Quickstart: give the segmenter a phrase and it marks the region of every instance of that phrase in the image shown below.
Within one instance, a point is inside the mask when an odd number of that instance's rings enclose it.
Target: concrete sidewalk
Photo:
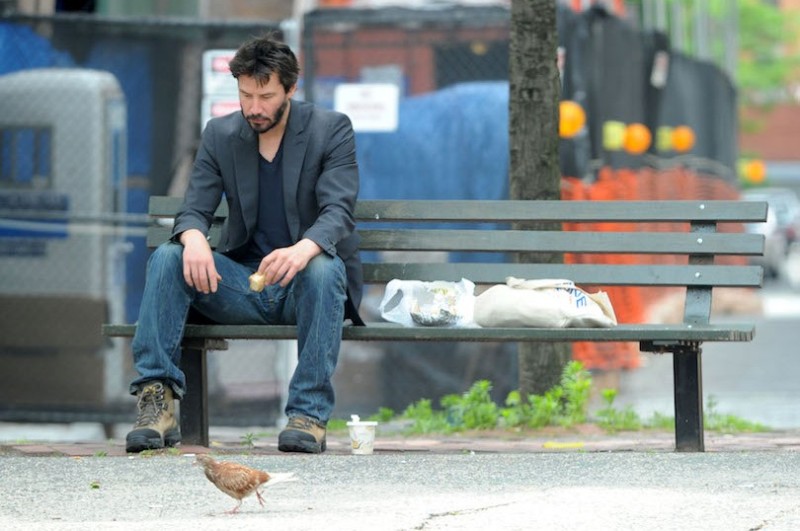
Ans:
[[[252,448],[243,446],[235,433],[217,433],[212,448],[181,447],[179,451],[125,456],[122,442],[94,443],[3,443],[0,452],[0,530],[144,529],[151,528],[187,529],[384,530],[500,529],[595,530],[800,530],[800,432],[775,432],[753,435],[720,436],[708,434],[706,453],[674,453],[671,433],[600,434],[515,436],[403,437],[379,433],[374,455],[351,455],[346,437],[334,434],[329,440],[329,451],[321,455],[278,453],[273,437],[258,438]],[[266,506],[261,508],[255,498],[246,498],[238,514],[226,514],[236,502],[215,488],[193,464],[193,453],[210,451],[225,459],[272,472],[294,472],[299,480],[265,489]]]

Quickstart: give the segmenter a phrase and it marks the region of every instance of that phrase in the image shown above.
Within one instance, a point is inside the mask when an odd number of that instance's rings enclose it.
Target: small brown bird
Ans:
[[[264,500],[258,489],[262,486],[271,486],[280,482],[296,480],[293,473],[271,474],[236,463],[221,461],[216,461],[209,455],[201,454],[196,456],[196,463],[203,466],[206,477],[220,490],[238,501],[238,503],[229,513],[236,513],[240,507],[244,498],[254,493],[263,508]]]

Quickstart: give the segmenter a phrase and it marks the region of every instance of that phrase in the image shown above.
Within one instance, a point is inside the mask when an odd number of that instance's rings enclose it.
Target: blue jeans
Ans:
[[[347,283],[344,262],[339,258],[322,254],[312,259],[304,270],[298,273],[286,289],[276,285],[268,286],[260,293],[249,290],[249,276],[254,270],[214,251],[216,269],[222,278],[215,293],[204,294],[187,285],[183,277],[182,245],[169,242],[158,247],[148,261],[147,274],[139,318],[132,346],[134,365],[140,376],[131,383],[130,392],[134,395],[143,383],[154,380],[163,381],[172,388],[177,398],[182,398],[186,391],[186,379],[179,367],[181,352],[180,345],[190,307],[220,324],[274,324],[297,325],[298,341],[298,363],[290,383],[285,413],[288,417],[302,415],[327,423],[334,405],[334,392],[331,379],[338,360],[343,325]]]

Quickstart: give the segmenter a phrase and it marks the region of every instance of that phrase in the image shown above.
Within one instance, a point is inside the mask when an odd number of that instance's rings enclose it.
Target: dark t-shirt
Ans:
[[[240,262],[257,268],[260,261],[274,249],[286,247],[292,245],[291,237],[286,219],[283,190],[282,165],[283,144],[281,144],[272,162],[259,155],[259,192],[258,213],[256,231],[252,239],[240,257],[237,257]]]

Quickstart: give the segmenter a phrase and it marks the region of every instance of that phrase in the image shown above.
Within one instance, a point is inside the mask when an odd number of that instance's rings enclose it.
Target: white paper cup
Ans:
[[[368,455],[373,453],[377,421],[351,421],[346,423],[348,425],[351,443],[352,454]]]

